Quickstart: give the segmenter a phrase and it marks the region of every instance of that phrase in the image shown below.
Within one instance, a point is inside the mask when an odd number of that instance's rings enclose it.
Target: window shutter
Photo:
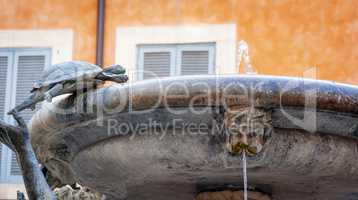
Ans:
[[[45,67],[46,63],[46,55],[25,55],[21,54],[16,57],[17,71],[16,95],[16,106],[22,102],[29,96],[34,82],[39,79]],[[11,157],[11,162],[10,175],[21,175],[21,170],[17,162],[16,155],[13,151]],[[29,109],[21,111],[21,115],[27,123],[31,119],[32,115],[36,112]]]
[[[17,72],[16,95],[16,105],[17,105],[23,102],[29,95],[35,81],[39,79],[45,67],[46,61],[45,55],[19,55],[17,58]],[[28,122],[31,118],[35,111],[33,111],[30,109],[26,109],[21,112],[21,114],[24,119],[24,120]]]
[[[3,144],[0,144],[0,171],[1,171],[2,157],[2,152],[3,146],[2,148]]]
[[[181,58],[181,75],[200,75],[209,74],[209,51],[182,51]]]
[[[170,52],[144,52],[143,61],[143,71],[144,69],[143,75],[143,79],[146,79],[160,77],[165,77],[170,76],[171,68],[171,57]]]
[[[9,72],[8,71],[10,63],[11,65],[11,60],[12,58],[10,54],[12,54],[7,52],[5,53],[1,53],[0,58],[0,120],[6,121],[5,117],[6,107],[6,93],[8,85],[7,79],[8,79]],[[2,153],[3,149],[4,151],[3,144],[0,143],[0,170],[1,172],[1,167],[3,163]],[[0,178],[1,180],[1,176]]]
[[[5,101],[7,82],[7,72],[9,60],[9,57],[7,56],[0,56],[0,119],[3,120],[4,120],[5,108]]]
[[[138,70],[139,68],[138,78],[139,80],[144,79],[159,77],[175,76],[182,75],[202,75],[211,74],[215,73],[215,43],[201,43],[199,44],[166,44],[140,45],[138,48],[139,52],[138,57]]]
[[[11,162],[10,174],[16,176],[18,176],[22,174],[21,171],[21,170],[17,161],[16,155],[13,151],[12,153]]]

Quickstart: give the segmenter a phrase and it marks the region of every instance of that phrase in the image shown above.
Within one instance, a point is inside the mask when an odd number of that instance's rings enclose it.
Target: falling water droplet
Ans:
[[[257,73],[253,67],[251,63],[251,59],[250,58],[248,45],[245,41],[241,40],[238,44],[238,65],[239,67],[242,61],[245,68],[245,74],[250,74],[250,75],[254,74],[258,74]]]

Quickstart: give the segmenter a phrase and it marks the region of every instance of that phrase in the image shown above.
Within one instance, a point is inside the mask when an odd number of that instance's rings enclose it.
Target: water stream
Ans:
[[[257,73],[253,67],[251,63],[251,59],[250,58],[248,45],[245,41],[241,40],[238,44],[238,46],[237,51],[238,49],[237,56],[237,66],[240,66],[241,62],[243,62],[245,74],[255,74]]]
[[[247,170],[246,163],[247,165],[246,157],[246,153],[247,152],[243,151],[242,156],[243,167],[243,171],[244,187],[244,200],[248,200],[247,184]]]
[[[238,44],[238,66],[240,66],[241,62],[243,62],[245,74],[256,74],[256,71],[251,64],[251,60],[250,58],[248,45],[245,41],[241,40]],[[248,200],[248,192],[247,167],[246,150],[243,150],[242,155],[243,176],[244,186],[244,200]],[[252,92],[250,94],[250,101],[251,105],[250,106],[250,110],[248,114],[247,121],[248,129],[252,129],[250,120],[253,109],[254,109],[253,104],[254,99],[253,98]],[[244,132],[243,138],[243,142],[247,144],[247,137],[245,133]],[[252,91],[252,88],[249,89]]]

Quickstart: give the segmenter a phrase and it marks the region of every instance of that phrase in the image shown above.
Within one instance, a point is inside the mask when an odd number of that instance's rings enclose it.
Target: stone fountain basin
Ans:
[[[248,158],[248,179],[250,189],[267,193],[274,199],[358,199],[358,87],[330,82],[285,77],[229,75],[231,76],[197,76],[179,77],[157,80],[140,81],[130,85],[114,85],[74,97],[70,96],[60,97],[52,103],[44,104],[32,119],[30,126],[32,141],[39,160],[48,168],[52,175],[60,180],[64,184],[76,181],[83,185],[90,187],[106,195],[108,199],[141,199],[174,200],[192,199],[201,191],[224,190],[234,190],[243,188],[242,163],[240,155],[231,155],[227,149],[227,136],[223,130],[213,128],[224,124],[224,113],[234,107],[245,108],[253,106],[271,113],[273,131],[258,154]],[[303,123],[297,122],[306,114],[314,117]]]

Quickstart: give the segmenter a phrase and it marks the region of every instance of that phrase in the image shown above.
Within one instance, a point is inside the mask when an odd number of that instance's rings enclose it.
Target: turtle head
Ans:
[[[107,67],[100,73],[96,76],[96,80],[97,79],[105,81],[111,81],[119,83],[122,83],[127,82],[129,76],[125,75],[125,71],[126,72],[125,68],[119,65],[113,65],[108,67]]]
[[[120,65],[114,65],[104,68],[104,70],[103,71],[108,74],[118,74],[116,75],[124,74],[126,72],[125,68]]]

